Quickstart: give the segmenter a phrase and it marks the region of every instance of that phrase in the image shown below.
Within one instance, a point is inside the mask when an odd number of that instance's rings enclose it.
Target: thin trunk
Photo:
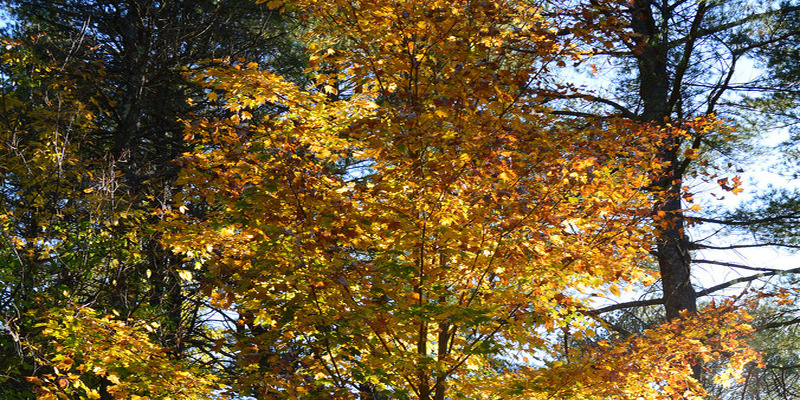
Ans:
[[[438,324],[437,353],[438,362],[444,363],[448,354],[448,347],[451,332],[449,323],[441,322]],[[444,400],[447,386],[446,383],[447,377],[443,371],[437,374],[434,386],[434,400]],[[445,296],[440,295],[439,300],[439,304],[445,304],[446,300]],[[444,265],[444,258],[441,254],[440,259]]]

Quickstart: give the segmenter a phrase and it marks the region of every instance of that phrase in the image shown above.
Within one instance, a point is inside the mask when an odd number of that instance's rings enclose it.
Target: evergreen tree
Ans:
[[[298,21],[250,1],[87,1],[11,0],[4,4],[13,19],[5,33],[2,72],[3,105],[2,178],[3,265],[0,269],[0,325],[3,329],[0,350],[4,356],[0,366],[0,393],[17,388],[24,394],[24,376],[44,372],[28,346],[41,332],[34,326],[43,310],[71,302],[118,314],[120,320],[158,322],[153,338],[177,358],[206,355],[213,339],[205,326],[206,305],[195,284],[186,283],[186,272],[194,267],[162,245],[155,225],[172,206],[172,197],[182,189],[175,182],[179,167],[172,161],[189,148],[184,139],[183,117],[221,112],[216,103],[205,100],[203,89],[186,81],[185,74],[232,59],[257,62],[301,82],[304,63],[292,34]]]

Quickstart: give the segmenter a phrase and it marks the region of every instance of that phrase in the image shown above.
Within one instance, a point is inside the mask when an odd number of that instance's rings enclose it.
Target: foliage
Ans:
[[[751,319],[747,313],[741,310],[742,304],[726,303],[718,305],[713,303],[703,309],[702,313],[694,315],[686,313],[684,320],[673,320],[616,342],[604,339],[597,340],[594,346],[571,349],[567,354],[566,363],[558,365],[556,370],[565,381],[575,380],[575,376],[586,376],[583,384],[606,396],[618,396],[622,398],[704,398],[706,391],[692,376],[692,368],[699,363],[708,363],[725,358],[724,366],[714,373],[713,382],[726,386],[742,381],[742,372],[745,367],[758,364],[759,358],[755,351],[742,345],[741,340],[752,335],[753,329],[748,323]],[[561,389],[564,392],[557,392],[557,397],[566,398],[586,396],[578,391]]]
[[[689,62],[699,56],[718,64],[713,48],[725,36],[734,60],[767,37],[741,38],[757,17],[729,24],[717,4],[702,2],[658,8],[652,2],[398,1],[199,2],[8,0],[20,22],[3,44],[0,188],[0,354],[0,393],[6,396],[53,398],[215,398],[222,388],[231,395],[264,398],[454,399],[469,398],[675,399],[705,397],[711,385],[746,385],[759,358],[742,340],[752,334],[745,300],[718,301],[698,308],[690,274],[691,247],[684,228],[693,222],[683,205],[693,201],[683,179],[693,174],[737,194],[740,180],[718,177],[707,149],[722,144],[732,133],[714,113],[729,80],[709,92],[685,82],[705,80],[711,72]],[[611,100],[582,92],[565,71],[599,66],[608,55],[624,54],[636,60],[638,87]],[[624,331],[592,308],[624,297],[622,287],[646,288],[659,277],[663,298],[632,303],[666,305],[668,321]],[[783,213],[784,201],[773,210],[748,212],[747,218]],[[302,47],[286,33],[302,23]],[[659,274],[648,267],[650,253],[662,264]],[[232,322],[222,334],[210,318]],[[791,226],[774,234],[793,235]]]
[[[745,263],[740,255],[724,251],[764,248],[794,249],[796,210],[791,191],[770,191],[757,203],[728,215],[713,201],[702,201],[703,195],[720,199],[742,191],[740,178],[723,175],[745,172],[744,162],[737,164],[736,160],[756,160],[753,150],[769,139],[772,128],[792,121],[796,84],[796,69],[791,67],[798,33],[796,22],[799,9],[797,2],[703,1],[666,1],[639,1],[598,4],[600,19],[616,19],[622,27],[609,42],[603,59],[579,70],[587,77],[585,85],[551,103],[558,113],[580,116],[589,120],[620,116],[661,128],[678,127],[682,130],[662,141],[657,150],[663,173],[652,183],[663,195],[653,204],[656,239],[652,252],[659,265],[661,296],[624,302],[600,310],[618,310],[651,305],[662,305],[668,319],[680,318],[683,311],[702,312],[701,297],[723,292],[728,293],[744,284],[769,288],[768,277],[799,271],[783,265],[762,265],[766,262],[760,253]],[[728,268],[736,278],[703,289],[705,271],[716,277],[729,276]],[[697,363],[692,374],[709,387],[713,387],[702,363]],[[698,119],[723,121],[734,130],[721,125],[691,126]],[[718,233],[731,231],[724,227],[743,228],[747,234],[736,238]],[[797,318],[782,314],[788,323],[797,323]],[[576,80],[570,75],[563,79],[567,82]]]
[[[48,291],[59,293],[67,289],[80,293],[103,293],[108,286],[104,282],[111,260],[130,255],[130,247],[108,235],[123,211],[113,200],[112,179],[103,173],[102,161],[85,159],[79,155],[93,141],[81,139],[85,128],[92,125],[93,115],[85,103],[76,98],[75,90],[84,83],[82,76],[70,77],[53,65],[39,59],[31,49],[41,43],[35,38],[32,43],[7,41],[3,51],[4,84],[2,130],[2,188],[0,192],[3,265],[0,270],[3,286],[1,294],[2,324],[9,335],[8,347],[3,346],[4,353],[11,355],[19,351],[19,337],[27,337],[22,323],[24,311],[49,304],[34,300],[34,293]],[[3,362],[3,371],[11,373],[10,387],[24,387],[18,379],[19,368],[26,363],[20,357],[6,357]]]
[[[117,311],[119,320],[155,319],[160,324],[150,337],[180,359],[196,357],[212,345],[206,326],[205,303],[181,276],[186,261],[162,245],[156,227],[162,215],[156,210],[169,207],[172,195],[179,189],[174,183],[178,168],[171,161],[186,148],[178,117],[192,111],[215,113],[214,103],[187,104],[185,98],[203,89],[188,84],[179,73],[182,67],[201,68],[209,56],[237,56],[266,61],[272,67],[296,78],[303,66],[286,31],[292,28],[290,19],[248,1],[198,2],[100,1],[52,1],[23,0],[3,2],[14,19],[4,31],[1,53],[2,102],[0,184],[0,309],[0,392],[5,397],[12,391],[28,398],[33,395],[24,377],[41,371],[25,345],[38,331],[25,316],[30,311],[63,306],[68,298],[103,312]]]
[[[238,391],[267,398],[376,397],[433,399],[518,397],[625,398],[667,398],[679,394],[702,396],[703,390],[688,376],[694,362],[732,352],[737,369],[753,357],[735,337],[748,329],[734,322],[736,313],[715,312],[678,319],[651,332],[618,344],[603,341],[582,360],[562,366],[540,358],[558,347],[554,333],[567,328],[589,338],[599,327],[585,311],[590,293],[620,293],[616,284],[648,276],[640,267],[652,240],[646,227],[655,193],[644,190],[660,168],[653,149],[677,130],[608,119],[588,122],[554,114],[546,103],[559,92],[552,75],[567,62],[579,63],[606,34],[558,17],[558,5],[537,6],[518,2],[359,2],[293,3],[315,27],[307,37],[315,88],[303,90],[251,62],[210,69],[193,78],[209,86],[208,99],[222,101],[229,113],[220,118],[187,119],[186,135],[197,148],[181,157],[183,192],[167,226],[170,244],[197,260],[205,277],[205,291],[219,305],[239,313],[237,356],[244,369]],[[669,345],[654,345],[670,334]],[[568,28],[572,35],[554,34]]]
[[[212,399],[219,398],[212,393],[221,388],[213,375],[205,375],[203,371],[171,359],[166,349],[150,341],[149,334],[156,328],[156,323],[136,325],[127,324],[116,319],[113,315],[100,316],[93,310],[84,306],[47,310],[37,327],[41,329],[33,349],[42,368],[50,372],[28,378],[36,387],[37,398],[42,400],[57,399],[100,399],[102,394],[114,399],[148,400],[153,399],[175,400]]]
[[[763,304],[749,311],[754,315],[753,325],[758,329],[749,341],[755,350],[761,353],[763,361],[761,365],[748,365],[743,372],[743,378],[738,383],[726,388],[715,388],[714,392],[719,398],[732,399],[750,398],[759,399],[780,399],[793,397],[798,389],[798,377],[796,371],[798,363],[797,324],[785,324],[783,319],[776,318],[776,316],[794,315],[792,303],[784,301],[778,301]]]

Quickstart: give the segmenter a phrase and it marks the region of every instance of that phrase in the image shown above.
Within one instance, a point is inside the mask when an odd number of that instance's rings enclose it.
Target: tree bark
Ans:
[[[682,312],[697,312],[696,294],[691,282],[690,268],[691,260],[689,249],[690,244],[685,233],[685,219],[681,203],[682,169],[678,159],[681,142],[678,136],[670,136],[668,131],[658,150],[658,158],[667,165],[665,170],[654,178],[653,186],[662,198],[654,207],[653,212],[655,217],[657,234],[656,253],[662,280],[665,311],[668,319],[679,318]],[[635,0],[631,10],[631,27],[634,33],[634,45],[632,49],[637,62],[639,77],[639,94],[643,104],[643,110],[639,120],[660,129],[664,129],[672,114],[670,98],[670,89],[674,94],[680,92],[680,82],[672,82],[668,67],[669,47],[666,31],[671,17],[669,7],[662,7],[659,21],[653,13],[654,3],[650,0]]]

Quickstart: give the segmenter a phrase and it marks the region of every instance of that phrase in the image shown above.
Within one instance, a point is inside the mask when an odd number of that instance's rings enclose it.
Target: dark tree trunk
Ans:
[[[691,265],[690,244],[685,231],[685,217],[682,207],[682,186],[685,167],[680,159],[682,137],[669,131],[668,126],[677,103],[674,99],[681,95],[682,76],[686,66],[673,72],[667,67],[670,55],[669,30],[672,17],[671,7],[654,5],[652,0],[634,0],[631,11],[631,27],[635,35],[635,45],[632,50],[637,62],[639,77],[639,94],[643,104],[640,120],[656,128],[664,130],[665,136],[660,145],[657,156],[665,165],[664,170],[654,176],[653,186],[661,200],[654,205],[653,212],[656,234],[656,255],[661,277],[665,313],[669,320],[680,318],[684,313],[697,313],[697,296],[691,281]],[[693,377],[699,380],[701,376],[701,365],[693,365]],[[695,23],[701,18],[705,6],[701,1]],[[692,32],[688,34],[687,50],[691,51],[693,44]],[[659,19],[653,14],[656,7],[660,13]],[[693,32],[698,26],[692,25]]]
[[[696,293],[692,285],[690,273],[691,258],[689,252],[689,242],[685,234],[684,216],[681,210],[680,180],[676,178],[676,182],[669,187],[658,187],[666,192],[666,198],[654,207],[656,213],[662,212],[664,216],[657,220],[658,237],[656,247],[658,262],[662,280],[664,305],[667,318],[671,320],[680,317],[681,312],[697,312]]]
[[[667,318],[672,319],[679,317],[683,311],[697,312],[696,294],[691,282],[689,244],[684,230],[685,222],[681,201],[682,171],[678,156],[680,148],[680,138],[675,136],[667,136],[660,145],[658,157],[668,165],[659,176],[654,177],[653,186],[663,198],[653,207],[656,218],[657,241],[656,245],[657,259],[662,279],[664,304]],[[665,33],[670,20],[669,9],[663,7],[659,22],[653,14],[654,5],[651,0],[636,0],[631,11],[632,28],[636,36],[633,51],[636,58],[639,75],[639,94],[643,103],[643,109],[640,120],[657,128],[664,128],[672,113],[670,98],[670,92],[680,91],[680,82],[673,82],[667,65],[669,54],[669,47]]]

